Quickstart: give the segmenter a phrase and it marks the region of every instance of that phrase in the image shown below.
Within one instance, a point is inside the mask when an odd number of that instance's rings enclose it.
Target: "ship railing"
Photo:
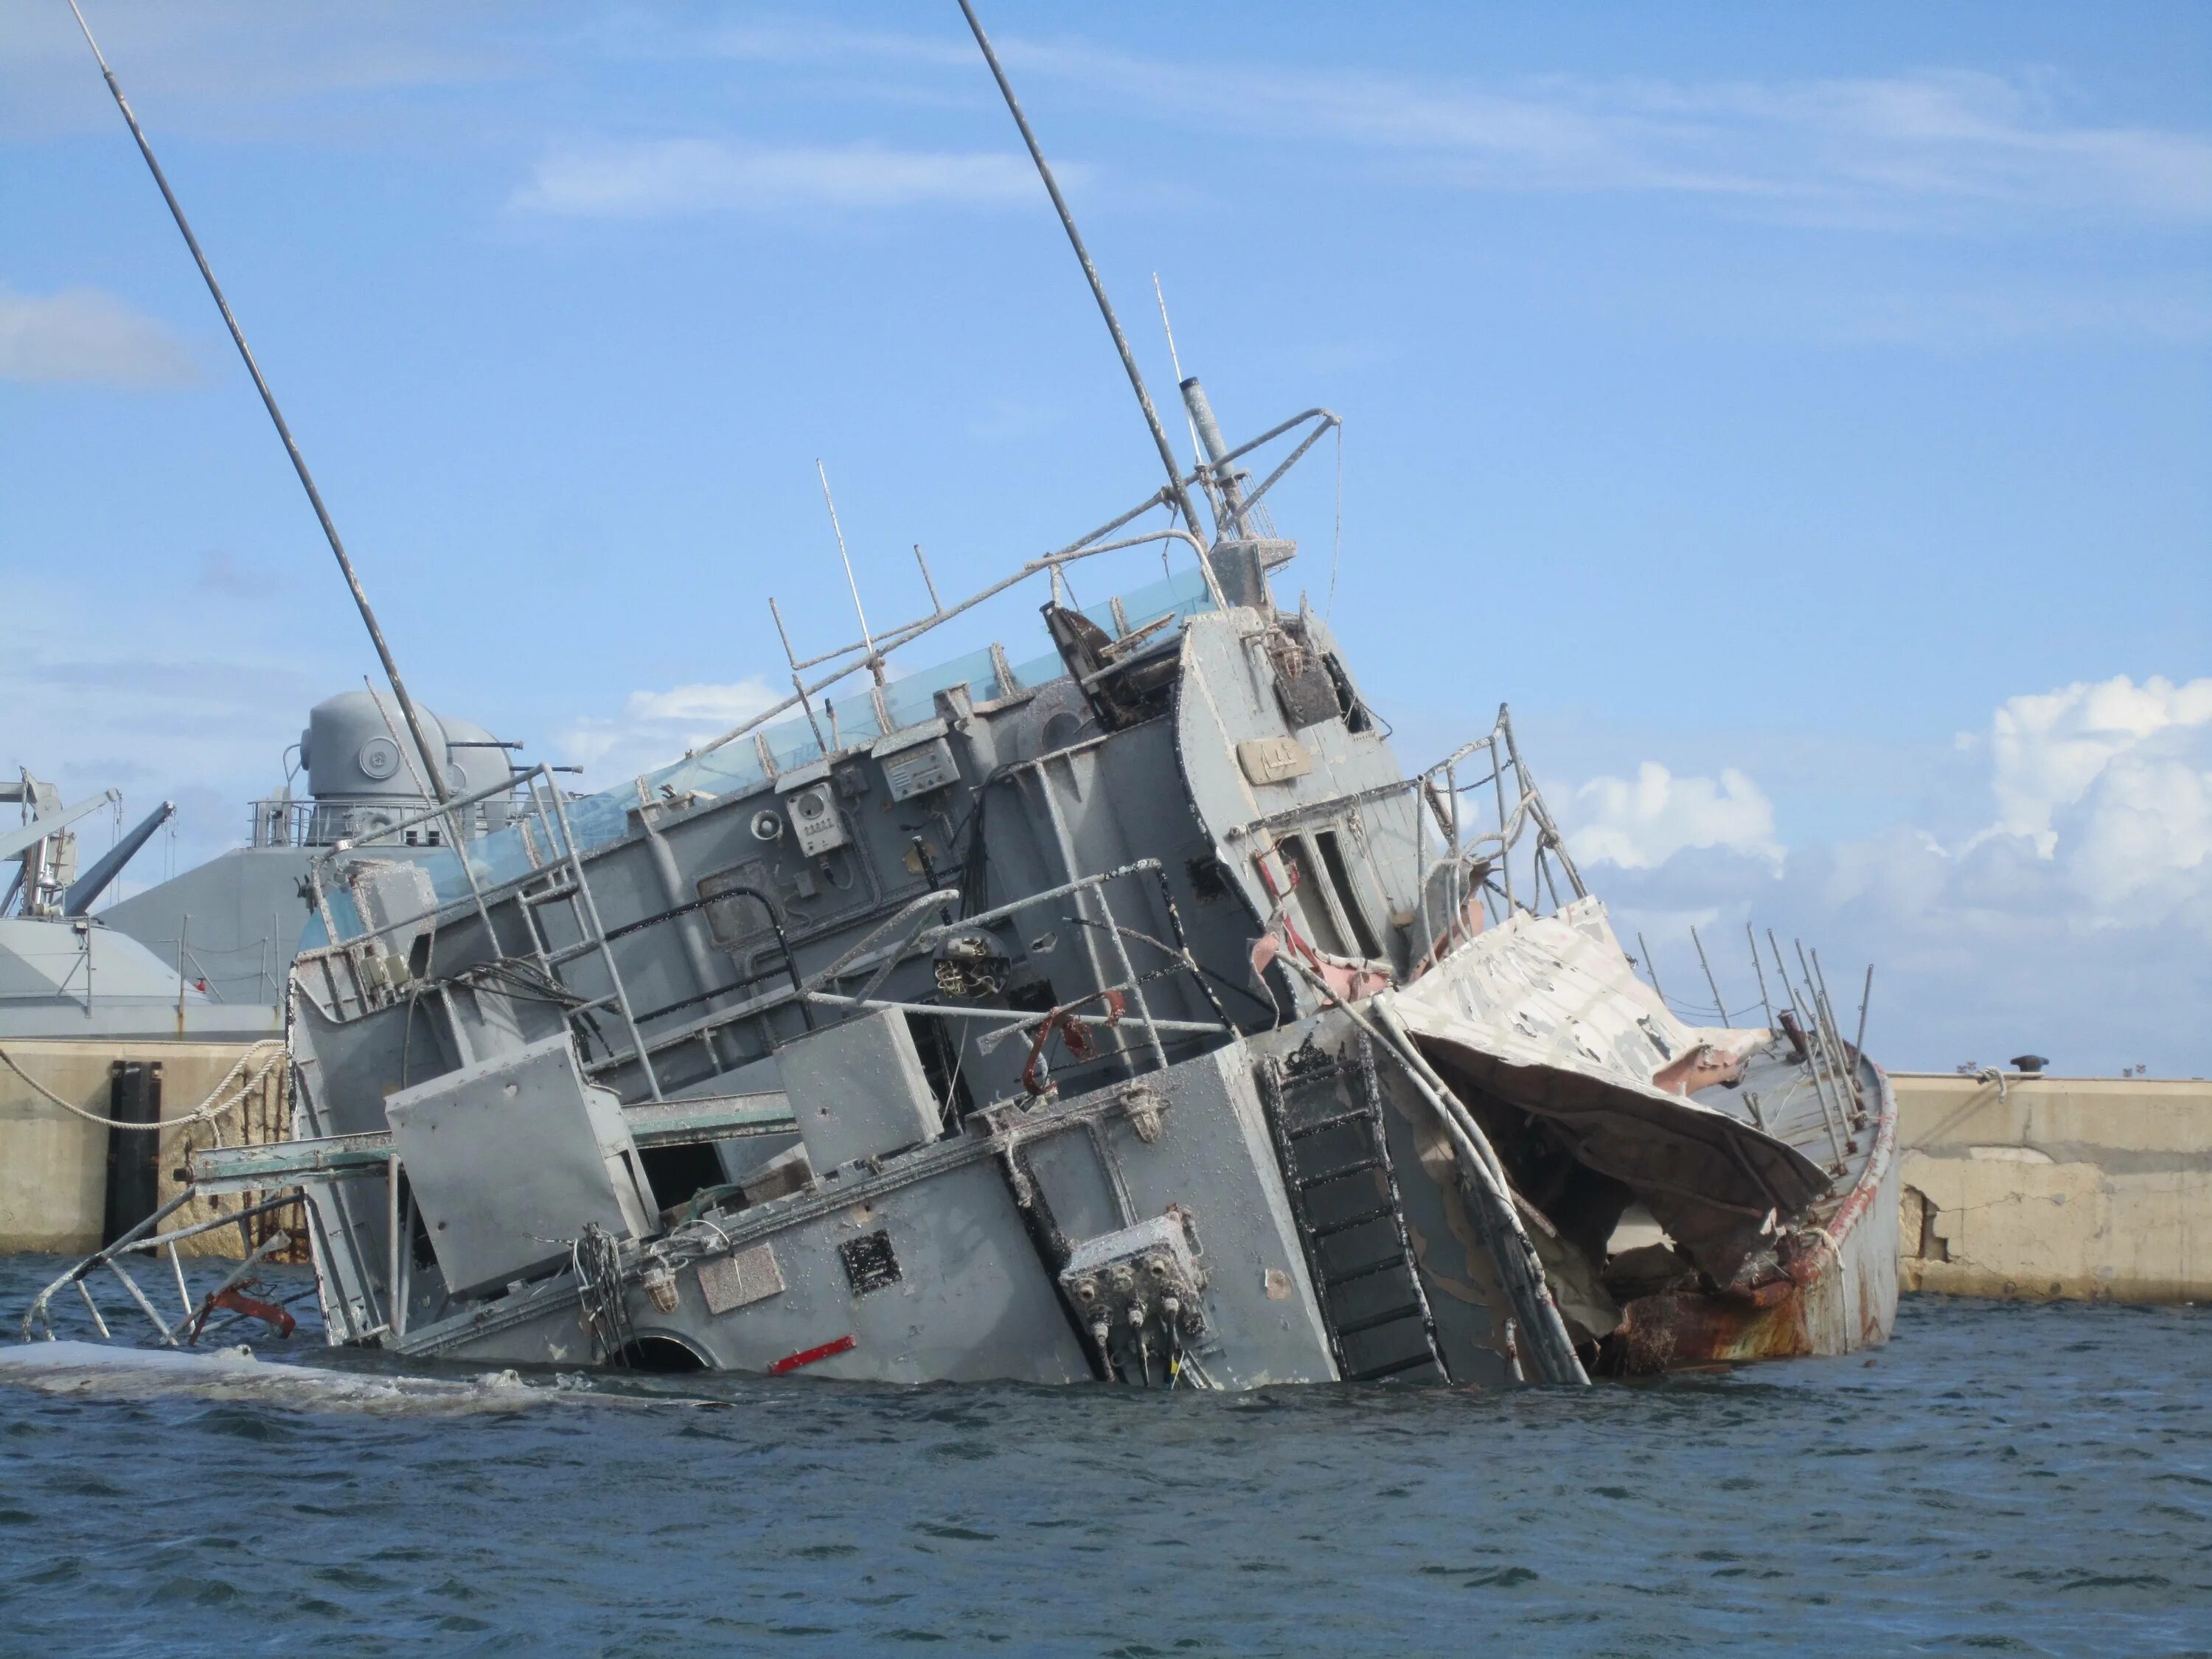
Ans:
[[[1507,707],[1501,706],[1491,732],[1459,746],[1437,763],[1413,775],[1268,814],[1231,830],[1229,840],[1265,843],[1274,836],[1332,823],[1355,808],[1410,795],[1414,797],[1409,867],[1401,888],[1412,892],[1429,946],[1423,967],[1480,930],[1516,914],[1550,915],[1589,892],[1519,749]]]
[[[975,915],[958,917],[959,891],[943,888],[911,900],[824,969],[801,981],[781,945],[773,969],[793,981],[710,1011],[683,1024],[649,1031],[644,1028],[684,1005],[638,1012],[631,1005],[609,942],[680,914],[684,906],[607,929],[600,924],[579,842],[550,774],[539,767],[522,778],[547,833],[544,855],[532,840],[532,866],[504,880],[482,880],[469,848],[453,848],[468,884],[468,893],[372,928],[347,906],[342,920],[328,867],[349,850],[343,843],[326,851],[311,868],[312,890],[330,940],[348,948],[309,954],[307,966],[325,975],[336,1007],[350,1001],[363,1012],[380,1004],[384,991],[368,963],[389,957],[382,943],[473,910],[495,954],[532,959],[549,986],[561,984],[554,957],[524,904],[528,947],[516,952],[499,939],[490,908],[556,871],[580,939],[560,956],[599,955],[609,980],[610,993],[568,1011],[573,1019],[603,1005],[618,1012],[629,1046],[585,1061],[594,1075],[635,1064],[652,1098],[662,1097],[655,1057],[795,1000],[804,1007],[900,1008],[873,995],[893,967],[959,932],[1004,923],[1025,910],[1070,902],[1087,934],[1097,988],[1064,1007],[1039,1012],[963,1008],[952,1003],[910,1006],[915,1012],[999,1024],[990,1046],[1051,1023],[1098,1030],[1133,1024],[1154,1069],[1168,1065],[1164,1037],[1231,1034],[1234,1029],[1193,956],[1160,861],[1150,858],[1080,878]],[[1159,939],[1115,920],[1107,887],[1141,877],[1154,884],[1170,938]],[[1188,974],[1216,1018],[1211,1022],[1163,1018],[1153,1012],[1146,986]],[[465,795],[393,825],[399,830],[466,810],[474,799]],[[738,996],[771,974],[764,971],[709,990],[693,1003]],[[1163,954],[1165,963],[1140,974],[1130,956],[1133,939]],[[866,975],[856,998],[839,988]],[[1103,936],[1104,955],[1091,945],[1090,933]],[[951,918],[929,927],[933,914]]]
[[[1493,924],[1517,912],[1549,914],[1589,892],[1517,746],[1508,707],[1501,704],[1491,732],[1462,745],[1413,780],[1426,812],[1417,811],[1414,854],[1428,934],[1448,946],[1470,920],[1468,906],[1479,900]],[[1434,865],[1428,857],[1427,837],[1432,826],[1443,842]],[[1442,875],[1443,894],[1432,892],[1431,869]],[[1474,823],[1489,825],[1468,834],[1470,804]],[[1561,898],[1560,878],[1564,877],[1572,898]]]
[[[465,838],[457,833],[464,816],[493,798],[507,795],[519,787],[526,791],[528,804],[524,828],[532,817],[551,830],[556,827],[549,819],[565,821],[559,790],[548,767],[541,764],[500,782],[404,816],[380,830],[374,842],[342,838],[320,849],[309,871],[313,901],[331,944],[359,944],[418,927],[457,908],[476,908],[489,937],[495,939],[487,907],[487,891]],[[336,860],[430,823],[442,826],[452,836],[449,848],[467,885],[465,894],[443,895],[426,911],[372,929],[356,917],[357,926],[343,926],[330,901],[329,868]],[[501,887],[526,878],[543,866],[533,842],[526,833],[520,840],[529,855],[529,868],[495,883]],[[551,798],[551,810],[547,811],[538,793],[541,780]]]
[[[1747,921],[1744,931],[1757,988],[1756,998],[1732,1009],[1697,927],[1687,929],[1698,963],[1712,1000],[1709,1002],[1665,990],[1651,951],[1640,932],[1635,935],[1638,962],[1651,989],[1676,1017],[1695,1027],[1743,1028],[1739,1023],[1761,1018],[1775,1041],[1787,1043],[1796,1062],[1803,1067],[1803,1085],[1814,1097],[1832,1157],[1831,1173],[1841,1174],[1874,1117],[1863,1045],[1874,972],[1871,963],[1865,969],[1854,1037],[1844,1039],[1818,951],[1793,938],[1794,972],[1773,929],[1765,930],[1771,964],[1762,961],[1758,931]],[[1763,1111],[1759,1095],[1747,1092],[1742,1097],[1754,1127],[1767,1131],[1772,1110],[1787,1107],[1787,1095],[1769,1098]]]
[[[1033,1093],[1043,1072],[1042,1050],[1053,1030],[1075,1026],[1103,1033],[1133,1024],[1142,1034],[1142,1051],[1157,1071],[1170,1064],[1163,1036],[1229,1036],[1235,1030],[1191,951],[1159,860],[1146,858],[1015,899],[999,907],[922,927],[929,916],[957,906],[958,890],[946,888],[915,899],[805,982],[805,999],[820,1006],[957,1018],[991,1025],[977,1043],[986,1052],[1022,1035],[1032,1037],[1032,1051],[1024,1079]],[[953,938],[1008,922],[1025,912],[1070,902],[1079,914],[1068,920],[1105,935],[1114,972],[1097,972],[1098,989],[1042,1011],[962,1006],[956,1002],[911,1003],[881,999],[874,994],[895,968]],[[1171,944],[1115,921],[1107,889],[1110,884],[1146,877],[1156,883]],[[1217,1017],[1212,1021],[1167,1019],[1153,1013],[1144,987],[1186,974]],[[1132,939],[1150,945],[1169,958],[1164,965],[1140,974],[1127,949]],[[840,994],[826,988],[866,974],[857,994]],[[1104,921],[1083,915],[1086,899],[1096,902]],[[1138,1069],[1125,1047],[1121,1052],[1133,1072]],[[1102,1012],[1083,1012],[1095,1003]]]
[[[309,845],[317,802],[313,800],[276,797],[257,799],[250,803],[250,845],[257,848]]]
[[[107,1314],[91,1291],[91,1281],[104,1270],[118,1282],[132,1304],[131,1311],[143,1320],[163,1346],[183,1347],[197,1345],[218,1311],[232,1316],[213,1333],[218,1334],[246,1316],[264,1318],[315,1293],[313,1285],[274,1304],[234,1296],[270,1255],[295,1243],[289,1231],[279,1229],[255,1244],[252,1222],[302,1202],[296,1192],[269,1198],[228,1213],[163,1230],[160,1224],[203,1194],[190,1183],[155,1211],[110,1243],[82,1260],[42,1290],[25,1311],[18,1328],[22,1340],[58,1340],[52,1307],[54,1297],[73,1287],[81,1297],[94,1328],[103,1340],[115,1340]],[[216,1285],[196,1297],[177,1247],[181,1242],[236,1225],[243,1258]],[[159,1310],[155,1298],[167,1293],[158,1286],[153,1295],[132,1275],[125,1261],[131,1256],[165,1257],[179,1304],[179,1316],[172,1321]]]
[[[525,810],[518,836],[494,851],[457,840],[450,849],[467,890],[461,895],[435,894],[428,908],[373,927],[355,911],[342,920],[327,877],[333,861],[356,849],[352,842],[337,841],[309,866],[310,893],[331,945],[345,948],[302,952],[302,960],[321,967],[336,1009],[342,1010],[349,994],[362,1013],[379,1005],[390,982],[380,940],[437,926],[447,916],[474,911],[494,959],[529,959],[547,988],[562,988],[558,963],[596,955],[608,977],[610,990],[598,998],[576,997],[565,1012],[572,1024],[606,1008],[617,1013],[632,1046],[627,1057],[640,1065],[650,1098],[664,1098],[653,1057],[610,944],[584,865],[584,848],[551,767],[540,763],[502,781],[401,818],[380,833],[380,839],[435,822],[452,829],[464,813],[489,799],[520,789]],[[545,937],[535,911],[551,902],[566,903],[579,939],[556,953]],[[514,897],[527,939],[524,948],[512,951],[500,938],[490,905]],[[345,963],[351,984],[339,984],[337,963]],[[506,869],[519,850],[522,866]]]
[[[1174,502],[1174,491],[1165,487],[1062,548],[1027,562],[1010,574],[948,605],[938,601],[932,581],[930,612],[811,657],[790,656],[793,695],[686,753],[691,761],[754,732],[793,709],[811,712],[811,700],[851,675],[866,671],[880,672],[889,654],[1024,581],[1049,572],[1057,588],[1060,570],[1081,560],[1148,544],[1175,542],[1190,549],[1212,605],[1226,609],[1229,604],[1210,557],[1211,547],[1185,526],[1124,536],[1115,534],[1147,513]],[[1340,417],[1325,408],[1315,407],[1292,416],[1206,465],[1194,469],[1182,482],[1214,491],[1217,480],[1231,475],[1235,463],[1277,440],[1305,428],[1300,441],[1258,486],[1245,494],[1223,528],[1240,536],[1247,534],[1251,514],[1267,494],[1328,431],[1341,429]],[[804,676],[817,667],[828,671],[811,681]]]
[[[325,847],[341,838],[334,832],[363,804],[353,801],[329,802],[277,796],[250,802],[250,844],[255,848]],[[451,821],[433,811],[429,816],[441,821],[432,831],[434,846],[472,840],[510,826],[528,814],[525,801],[501,802],[496,798],[509,793],[520,779],[501,783],[474,799],[472,810]],[[374,831],[375,842],[402,842],[405,830],[420,827],[429,819],[419,815],[401,824]],[[371,844],[371,837],[349,837],[355,846]]]
[[[1184,526],[1120,535],[1145,513],[1169,503],[1170,493],[1164,489],[1060,549],[1030,561],[1006,577],[949,605],[939,599],[932,581],[930,612],[811,658],[791,653],[793,694],[632,784],[633,788],[679,792],[698,787],[720,795],[829,752],[842,743],[884,735],[908,720],[916,693],[963,680],[1003,696],[1035,684],[1033,670],[1050,662],[1052,678],[1064,671],[1056,656],[1017,665],[995,645],[951,667],[975,671],[965,675],[885,678],[887,657],[989,599],[1041,574],[1051,576],[1058,598],[1066,568],[1103,555],[1149,545],[1181,544],[1194,555],[1196,588],[1186,572],[1161,582],[1163,613],[1130,618],[1112,601],[1115,632],[1227,603],[1206,542]],[[473,902],[479,874],[498,881],[526,875],[544,863],[532,831],[560,842],[574,835],[592,847],[620,836],[627,790],[568,798],[559,828],[548,824],[536,782],[556,794],[542,767],[515,774],[507,782],[438,807],[425,808],[368,837],[329,843],[340,851],[401,841],[409,830],[441,823],[446,856],[424,860],[445,903]],[[1224,531],[1243,535],[1268,493],[1327,432],[1341,429],[1338,416],[1317,406],[1279,422],[1184,480],[1203,485],[1224,475],[1237,462],[1280,438],[1299,434],[1291,451],[1224,522]],[[279,800],[256,805],[283,809],[264,835],[286,834],[297,844],[318,843],[311,804]],[[826,694],[840,681],[872,669],[866,708],[841,736],[838,708]],[[485,801],[513,790],[518,817],[502,830],[473,836]],[[759,757],[726,765],[718,752],[749,736]],[[465,825],[449,814],[464,805],[475,808]],[[786,715],[804,716],[773,727]]]

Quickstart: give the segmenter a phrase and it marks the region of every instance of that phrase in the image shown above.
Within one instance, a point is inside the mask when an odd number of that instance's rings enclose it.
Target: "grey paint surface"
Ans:
[[[904,1015],[884,1011],[849,1019],[786,1046],[777,1054],[778,1071],[811,1160],[817,1170],[827,1171],[859,1159],[892,1154],[937,1139],[941,1109],[928,1085]]]
[[[92,919],[49,921],[12,917],[0,918],[0,1037],[53,1037],[86,1040],[170,1038],[215,1041],[249,1041],[277,1036],[282,1029],[271,1005],[222,1005],[180,981],[175,971],[137,941]]]
[[[455,1294],[465,1296],[535,1273],[566,1258],[565,1242],[594,1224],[620,1238],[645,1234],[655,1208],[639,1170],[635,1149],[613,1095],[584,1085],[568,1040],[565,1035],[449,1073],[387,1098],[386,1116],[439,1264]]]

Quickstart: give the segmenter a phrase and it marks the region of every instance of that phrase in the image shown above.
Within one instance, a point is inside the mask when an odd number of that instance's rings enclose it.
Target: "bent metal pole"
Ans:
[[[1195,533],[1199,526],[1176,456],[1094,264],[1036,137],[969,0],[957,2],[1015,121],[1065,229],[1116,348],[1168,477],[1170,493],[1187,526]],[[1216,586],[1210,561],[1201,558],[1201,568],[1211,589]]]
[[[117,106],[131,131],[218,308],[310,501],[349,589],[422,758],[434,794],[441,805],[451,800],[442,751],[434,751],[362,584],[307,466],[216,279],[159,163],[115,76],[101,52],[76,0],[68,2]]]

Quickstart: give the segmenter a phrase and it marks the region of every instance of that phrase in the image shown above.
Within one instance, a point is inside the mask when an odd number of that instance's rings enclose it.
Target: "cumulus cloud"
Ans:
[[[782,696],[755,677],[733,684],[694,684],[659,691],[632,691],[616,717],[579,719],[560,734],[559,741],[569,761],[586,768],[586,776],[602,786],[621,777],[635,775],[665,763],[773,706]]]
[[[837,148],[751,146],[703,138],[678,138],[607,144],[565,151],[544,159],[509,204],[518,210],[567,217],[630,219],[812,207],[860,210],[927,204],[975,207],[1033,204],[1040,186],[1028,161],[1008,152],[925,152],[857,145]]]
[[[1572,793],[1566,816],[1572,849],[1579,860],[1592,863],[1607,862],[1629,869],[1650,868],[1689,848],[1723,848],[1780,863],[1784,850],[1776,840],[1772,803],[1750,778],[1735,769],[1724,769],[1717,777],[1676,777],[1665,766],[1645,761],[1632,781],[1607,776],[1592,780]]]
[[[1730,799],[1765,803],[1754,784],[1678,778],[1647,764],[1633,783],[1602,778],[1571,797],[1569,842],[1625,932],[1646,933],[1669,993],[1710,1003],[1686,927],[1703,929],[1732,1010],[1757,1006],[1746,924],[1820,945],[1838,1000],[1867,961],[1877,963],[1877,1054],[1895,1065],[1941,1066],[2037,1050],[2079,1072],[2148,1061],[2166,1074],[2212,1072],[2212,1038],[2202,1014],[2212,1002],[2212,678],[2184,683],[2123,676],[2007,699],[1963,745],[1985,758],[1988,822],[1977,832],[1949,841],[1910,823],[1858,839],[1771,850],[1771,817],[1725,808]]]
[[[193,384],[202,377],[199,367],[184,343],[162,322],[133,311],[113,296],[91,289],[73,289],[43,296],[24,295],[0,287],[0,380],[29,383],[81,383],[144,389],[165,389]]]
[[[2176,685],[2161,677],[2150,677],[2139,686],[2127,676],[2094,684],[2077,682],[2050,693],[2011,697],[1996,711],[1989,733],[1962,737],[1962,746],[1986,743],[1992,756],[1999,829],[2032,838],[2042,857],[2053,857],[2057,840],[2054,815],[2087,798],[2117,762],[2127,762],[2130,772],[2145,759],[2145,747],[2171,732],[2186,745],[2189,731],[2212,726],[2212,678]]]

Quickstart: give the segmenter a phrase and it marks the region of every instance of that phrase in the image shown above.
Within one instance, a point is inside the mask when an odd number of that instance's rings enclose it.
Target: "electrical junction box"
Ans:
[[[865,1157],[884,1157],[938,1139],[941,1109],[927,1081],[904,1013],[877,1010],[778,1048],[775,1056],[779,1074],[810,1163],[816,1170],[825,1172]]]
[[[566,1032],[390,1095],[386,1102],[395,1153],[404,1169],[435,1255],[453,1296],[470,1296],[529,1277],[568,1258],[569,1245],[592,1222],[618,1238],[644,1237],[658,1210],[615,1092],[587,1082]]]
[[[826,780],[794,792],[787,798],[786,805],[799,849],[807,857],[817,856],[847,845],[848,838],[837,809],[833,785]]]
[[[890,752],[878,750],[890,799],[896,803],[958,781],[960,775],[947,738],[939,734]]]
[[[1196,1261],[1181,1218],[1170,1213],[1075,1244],[1058,1277],[1060,1289],[1113,1373],[1127,1380],[1140,1375],[1148,1382],[1155,1364],[1164,1371],[1178,1346],[1212,1345],[1200,1297],[1207,1278]]]

